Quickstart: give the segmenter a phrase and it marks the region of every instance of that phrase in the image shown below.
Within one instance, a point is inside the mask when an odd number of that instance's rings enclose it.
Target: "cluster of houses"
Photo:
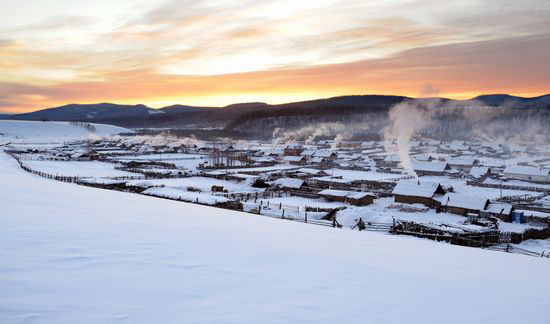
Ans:
[[[128,171],[141,172],[152,178],[157,172],[160,176],[183,177],[198,175],[238,182],[249,181],[253,186],[289,192],[294,195],[359,206],[367,206],[380,197],[394,197],[396,203],[411,204],[421,204],[438,212],[446,212],[469,217],[494,217],[507,221],[512,220],[513,205],[491,200],[485,197],[470,196],[453,192],[452,188],[446,188],[437,181],[437,177],[449,177],[483,185],[487,179],[503,182],[513,180],[536,184],[542,189],[546,183],[550,188],[550,148],[527,144],[522,146],[487,143],[471,143],[463,141],[444,142],[433,140],[412,141],[409,154],[410,164],[418,180],[413,180],[404,168],[400,157],[394,153],[385,151],[384,143],[376,141],[344,141],[336,144],[330,140],[321,140],[314,144],[294,143],[283,145],[256,142],[232,144],[228,143],[169,141],[156,138],[131,137],[80,143],[73,143],[40,152],[21,152],[39,154],[42,158],[63,161],[87,161],[94,160],[124,164]],[[179,169],[174,165],[162,161],[162,154],[201,155],[203,159],[194,172]],[[334,175],[334,170],[364,172],[365,177],[348,178]],[[519,154],[526,155],[531,154],[541,158],[522,161],[509,165],[505,162]],[[159,157],[154,162],[132,161],[126,157],[154,155]],[[378,174],[387,175],[380,178],[366,176]]]

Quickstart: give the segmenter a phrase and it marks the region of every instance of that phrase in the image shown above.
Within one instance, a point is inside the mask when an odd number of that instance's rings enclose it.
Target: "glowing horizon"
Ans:
[[[550,67],[548,63],[550,50],[550,2],[533,0],[521,2],[492,0],[449,2],[406,0],[357,2],[349,0],[326,0],[297,2],[288,0],[262,1],[213,0],[200,2],[182,0],[162,1],[142,0],[114,1],[104,0],[76,4],[70,0],[30,1],[4,4],[0,30],[0,113],[21,113],[73,103],[110,102],[124,104],[143,104],[155,108],[175,104],[199,106],[224,106],[235,103],[257,101],[275,104],[345,95],[375,94],[468,99],[483,94],[500,93],[528,97],[550,94]]]

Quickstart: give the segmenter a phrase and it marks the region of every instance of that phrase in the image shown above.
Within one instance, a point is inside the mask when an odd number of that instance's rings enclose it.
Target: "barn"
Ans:
[[[395,202],[398,202],[411,204],[418,203],[423,204],[429,207],[435,207],[439,206],[439,202],[434,197],[445,195],[445,191],[439,183],[408,181],[402,181],[397,183],[392,193],[395,197]]]

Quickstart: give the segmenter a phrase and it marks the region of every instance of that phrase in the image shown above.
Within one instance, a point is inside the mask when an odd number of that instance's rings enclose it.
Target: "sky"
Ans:
[[[63,0],[32,0],[16,1],[0,0],[0,113],[16,113],[73,103],[112,102],[126,104],[145,104],[155,108],[175,104],[206,106],[221,106],[241,102],[260,101],[272,104],[350,94],[386,94],[425,97],[437,96],[460,99],[491,93],[506,93],[523,96],[535,96],[550,93],[550,1],[546,0],[363,0],[202,0],[103,0],[85,1]]]

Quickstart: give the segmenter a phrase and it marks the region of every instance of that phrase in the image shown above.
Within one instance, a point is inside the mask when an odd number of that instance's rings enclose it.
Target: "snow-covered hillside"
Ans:
[[[0,143],[6,141],[15,139],[54,140],[59,140],[81,138],[95,135],[100,136],[108,136],[121,133],[127,133],[132,131],[125,128],[111,125],[99,124],[88,124],[93,126],[93,130],[70,122],[53,122],[31,121],[22,121],[0,120]]]
[[[547,276],[550,263],[544,259],[456,246],[419,239],[328,228],[120,192],[97,189],[43,179],[22,171],[14,160],[0,151],[0,323],[40,322],[66,322],[197,323],[354,323],[412,323],[416,322],[537,323],[548,321],[550,281]]]

